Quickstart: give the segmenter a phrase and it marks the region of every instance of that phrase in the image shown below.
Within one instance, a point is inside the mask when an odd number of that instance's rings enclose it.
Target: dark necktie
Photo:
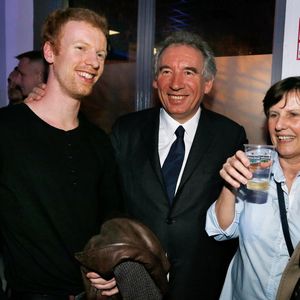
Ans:
[[[171,206],[174,196],[177,182],[178,178],[182,165],[184,157],[185,151],[185,146],[183,137],[185,129],[180,125],[175,132],[177,138],[172,145],[165,161],[162,168],[162,171],[168,195],[170,204]]]

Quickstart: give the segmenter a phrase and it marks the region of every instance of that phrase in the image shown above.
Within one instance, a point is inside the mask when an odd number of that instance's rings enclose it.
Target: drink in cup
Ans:
[[[245,152],[247,156],[250,161],[250,166],[249,168],[253,175],[252,179],[248,181],[247,185],[247,189],[257,191],[263,191],[267,192],[269,187],[269,183],[271,172],[271,168],[273,160],[274,154],[274,146],[268,145],[244,144]]]

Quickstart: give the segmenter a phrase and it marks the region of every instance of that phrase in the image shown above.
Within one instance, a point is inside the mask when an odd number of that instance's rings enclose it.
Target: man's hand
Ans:
[[[115,278],[108,280],[103,279],[99,274],[92,272],[90,272],[86,274],[86,276],[90,281],[92,286],[100,290],[101,290],[101,294],[107,296],[111,296],[117,294],[119,291],[116,285],[116,281]]]
[[[26,99],[24,101],[25,103],[29,101],[37,101],[42,99],[42,98],[46,93],[46,89],[47,85],[43,83],[42,83],[37,86],[38,87],[33,88],[33,89]]]

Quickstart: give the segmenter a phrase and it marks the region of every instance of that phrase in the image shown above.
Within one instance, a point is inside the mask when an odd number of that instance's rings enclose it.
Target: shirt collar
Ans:
[[[279,161],[278,153],[276,152],[274,156],[273,166],[272,167],[272,172],[271,176],[273,176],[274,180],[277,182],[286,182],[284,174]],[[298,172],[297,176],[300,176],[300,172]]]
[[[201,113],[201,107],[199,107],[197,111],[193,117],[184,123],[180,123],[174,119],[166,112],[164,108],[160,108],[160,130],[163,130],[168,136],[172,136],[173,135],[175,131],[180,125],[184,127],[186,135],[194,137],[197,128]]]
[[[279,153],[275,152],[274,157],[272,169],[272,172],[271,176],[273,176],[274,180],[279,183],[280,182],[285,182],[285,179],[282,168],[281,167],[279,161],[278,154]]]

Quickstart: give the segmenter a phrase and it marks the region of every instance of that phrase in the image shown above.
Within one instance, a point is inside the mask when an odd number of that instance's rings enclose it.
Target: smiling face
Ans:
[[[156,78],[153,83],[154,88],[158,89],[158,95],[163,106],[170,116],[179,122],[184,123],[193,117],[197,111],[203,98],[204,94],[209,93],[212,87],[213,80],[205,80],[203,76],[204,60],[202,53],[198,50],[188,45],[171,45],[164,50],[158,62],[158,73]]]
[[[97,82],[103,71],[107,45],[106,37],[100,29],[92,26],[88,23],[83,21],[68,21],[63,27],[59,35],[58,51],[48,42],[45,43],[44,50],[46,60],[53,66],[49,69],[52,71],[52,78],[54,77],[63,93],[75,99],[79,99],[90,94],[93,86]]]
[[[286,96],[277,103],[270,107],[268,114],[268,127],[270,136],[273,144],[275,145],[280,157],[284,159],[295,159],[300,160],[300,102],[299,93],[292,91]]]

